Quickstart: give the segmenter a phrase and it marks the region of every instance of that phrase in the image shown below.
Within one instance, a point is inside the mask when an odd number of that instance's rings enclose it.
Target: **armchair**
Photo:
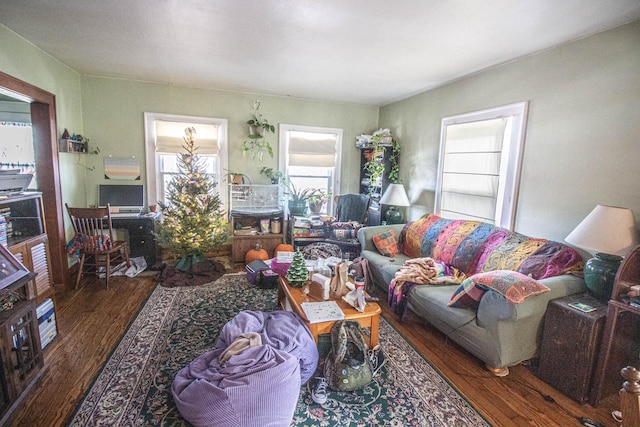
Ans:
[[[330,235],[325,241],[339,246],[343,253],[348,252],[352,253],[354,258],[360,255],[360,243],[357,235],[360,228],[366,224],[368,211],[371,201],[371,196],[363,194],[345,194],[335,197],[336,209],[335,221],[330,224]]]

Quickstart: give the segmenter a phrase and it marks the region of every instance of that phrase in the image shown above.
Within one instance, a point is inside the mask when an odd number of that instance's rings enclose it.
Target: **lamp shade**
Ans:
[[[379,202],[381,204],[396,206],[401,206],[403,207],[410,206],[410,203],[407,194],[403,185],[401,184],[390,184],[381,198]]]
[[[634,215],[631,209],[609,206],[597,205],[589,215],[566,237],[565,241],[575,246],[590,252],[595,252],[613,255],[624,256],[640,243]]]

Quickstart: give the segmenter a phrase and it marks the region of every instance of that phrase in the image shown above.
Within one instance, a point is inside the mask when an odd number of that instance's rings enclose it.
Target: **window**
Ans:
[[[342,129],[303,126],[280,124],[279,150],[280,154],[280,164],[283,165],[285,176],[299,189],[310,188],[322,189],[332,194],[340,194],[340,156],[342,141]],[[324,212],[333,212],[333,197],[324,208]]]
[[[437,179],[435,206],[435,213],[447,218],[480,220],[506,228],[512,229],[514,220],[519,181],[521,157],[526,123],[527,102],[485,110],[442,119],[439,167]]]
[[[176,154],[184,151],[183,145],[186,127],[192,127],[196,128],[196,144],[198,156],[206,166],[207,170],[218,183],[217,190],[224,209],[227,209],[227,192],[221,187],[223,172],[227,167],[227,119],[221,119],[150,113],[145,113],[146,162],[147,172],[147,192],[148,204],[152,205],[158,202],[167,203],[166,194],[167,186],[173,175],[178,172]]]

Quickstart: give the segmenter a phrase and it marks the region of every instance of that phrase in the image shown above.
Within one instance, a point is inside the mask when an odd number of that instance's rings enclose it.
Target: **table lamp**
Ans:
[[[385,219],[388,224],[399,224],[403,222],[403,215],[402,211],[398,210],[397,207],[406,207],[411,205],[404,187],[402,184],[390,184],[382,196],[379,202],[381,204],[390,205],[385,215]]]
[[[609,206],[597,205],[589,215],[566,237],[565,241],[579,248],[595,254],[594,258],[589,259],[585,265],[584,272],[585,283],[590,293],[599,300],[606,302],[610,299],[616,274],[623,257],[629,253],[632,249],[640,243],[634,215],[631,209]]]

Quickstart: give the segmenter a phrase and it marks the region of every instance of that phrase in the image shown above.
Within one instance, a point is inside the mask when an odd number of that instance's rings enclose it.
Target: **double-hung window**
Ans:
[[[227,168],[227,119],[222,119],[149,113],[145,113],[146,149],[147,183],[147,195],[149,206],[157,202],[168,203],[167,196],[168,185],[172,178],[178,173],[177,160],[177,154],[185,152],[185,128],[192,127],[196,129],[195,140],[196,153],[204,165],[207,173],[218,183],[216,190],[222,202],[222,206],[226,209],[227,192],[221,187],[222,183],[223,170]]]
[[[342,143],[342,129],[279,124],[280,136],[279,140],[280,164],[283,165],[286,178],[298,189],[310,188],[323,190],[334,195],[339,194],[340,188],[340,155]],[[325,206],[324,212],[333,212],[332,197]]]
[[[479,220],[512,229],[514,220],[519,182],[521,157],[526,124],[527,102],[495,108],[442,119],[440,153],[435,202],[435,213],[446,218]]]

